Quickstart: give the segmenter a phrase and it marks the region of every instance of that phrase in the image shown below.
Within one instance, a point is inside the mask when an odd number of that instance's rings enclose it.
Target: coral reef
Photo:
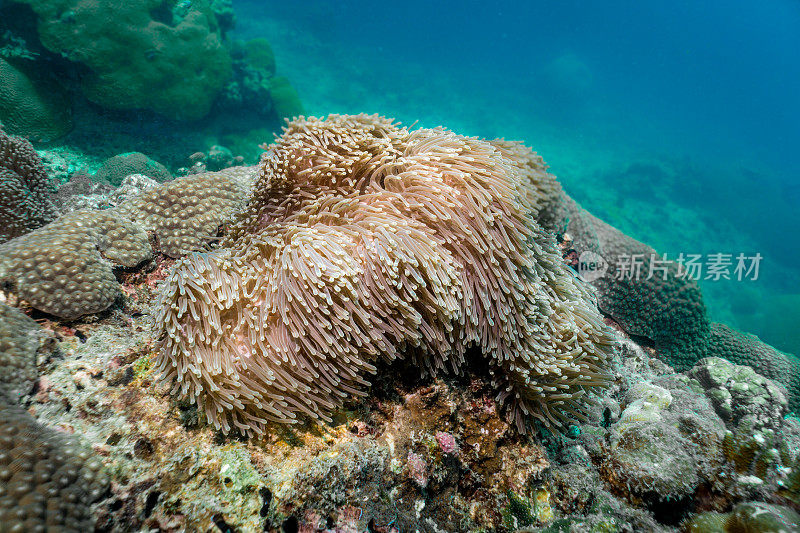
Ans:
[[[112,198],[115,188],[105,181],[96,181],[86,174],[81,172],[76,172],[71,175],[66,182],[61,184],[54,194],[54,199],[63,214],[80,209],[106,209],[114,205]]]
[[[25,136],[34,141],[48,142],[63,136],[69,132],[73,126],[69,96],[60,83],[51,76],[37,72],[30,61],[22,62],[0,58],[0,121],[10,133]]]
[[[734,485],[727,487],[730,492],[751,496],[771,494],[777,487],[791,487],[791,479],[784,479],[795,470],[800,448],[800,427],[795,420],[785,418],[788,411],[788,402],[783,387],[756,373],[751,367],[736,365],[724,359],[712,357],[701,360],[688,374],[699,381],[727,428],[723,443],[724,456],[732,471],[728,478]]]
[[[95,0],[14,0],[30,6],[39,18],[37,26],[40,40],[48,50],[85,67],[86,71],[80,79],[82,91],[88,99],[104,107],[118,109],[149,109],[175,119],[188,120],[200,119],[208,113],[215,97],[231,76],[231,59],[223,43],[217,20],[207,2],[198,1],[187,4],[190,8],[180,16],[174,18],[164,3],[147,0],[133,0],[117,6]]]
[[[269,93],[275,113],[278,118],[294,119],[304,114],[303,107],[297,92],[285,76],[276,76],[270,79]]]
[[[0,397],[0,487],[0,528],[4,531],[38,531],[42,530],[87,531],[92,529],[93,520],[89,506],[100,497],[106,489],[106,479],[101,471],[102,463],[93,457],[76,442],[37,423],[29,414],[19,407],[8,405]]]
[[[231,42],[231,52],[233,59],[233,78],[226,86],[218,102],[221,108],[235,112],[245,110],[250,115],[260,116],[261,120],[278,118],[282,124],[284,118],[293,118],[303,114],[302,104],[296,91],[287,78],[283,76],[276,76],[276,64],[274,55],[268,41],[262,38],[245,41],[235,41]]]
[[[104,311],[122,294],[113,270],[121,267],[131,269],[152,257],[153,253],[147,231],[153,232],[160,251],[173,257],[203,248],[208,241],[215,239],[220,225],[230,218],[245,196],[254,173],[253,167],[235,167],[222,172],[199,174],[155,185],[139,175],[128,176],[118,190],[97,195],[101,199],[82,199],[90,203],[100,202],[117,207],[103,210],[83,209],[72,210],[48,225],[0,245],[0,278],[5,290],[38,310],[67,319]],[[73,199],[63,201],[68,207],[77,201]]]
[[[795,408],[800,399],[800,362],[762,342],[754,336],[736,331],[725,325],[710,322],[702,294],[697,284],[686,275],[675,261],[665,260],[650,247],[629,237],[586,211],[565,194],[548,204],[539,220],[547,228],[562,234],[569,230],[571,253],[594,252],[607,261],[607,270],[591,282],[598,292],[598,305],[602,312],[613,318],[627,333],[652,339],[660,357],[678,370],[686,370],[705,357],[722,357],[734,363],[749,365],[765,376],[776,380],[788,388],[791,408]]]
[[[56,210],[49,198],[49,186],[46,172],[39,157],[29,142],[25,139],[7,134],[0,127],[0,243],[24,234],[53,220],[56,216]]]
[[[93,180],[103,182],[109,183],[114,186],[119,186],[124,178],[133,174],[139,174],[147,176],[159,182],[163,182],[171,180],[172,176],[166,168],[158,162],[151,159],[144,154],[137,152],[131,152],[114,156],[106,160],[93,176]]]
[[[247,62],[252,67],[264,71],[268,76],[273,76],[276,71],[276,63],[274,54],[268,40],[261,38],[256,38],[247,41],[244,45]]]
[[[38,375],[36,366],[37,352],[42,346],[45,335],[37,323],[16,309],[0,302],[0,374],[2,378],[0,382],[0,394],[4,394],[7,399],[16,402],[24,395],[31,391]]]
[[[157,352],[146,315],[125,322],[80,325],[85,340],[65,332],[58,348],[63,355],[48,364],[46,377],[31,406],[38,416],[88,438],[113,479],[111,495],[94,511],[99,529],[225,530],[376,531],[438,530],[442,531],[507,530],[506,524],[526,525],[532,531],[676,531],[681,518],[712,510],[727,520],[727,511],[754,498],[740,495],[709,472],[704,461],[682,481],[658,477],[671,487],[690,485],[687,496],[667,499],[637,487],[637,472],[654,473],[659,455],[652,449],[674,444],[663,440],[641,443],[647,453],[628,453],[627,479],[606,466],[607,447],[621,425],[604,426],[604,414],[593,409],[576,437],[569,437],[558,446],[543,445],[520,436],[498,412],[490,375],[450,380],[420,380],[412,361],[398,362],[378,374],[372,394],[353,408],[338,412],[330,424],[275,427],[261,439],[225,439],[187,402],[174,402],[158,384]],[[719,443],[701,451],[696,443],[710,427],[718,435],[722,423],[697,382],[677,374],[627,339],[622,366],[614,369],[616,385],[606,390],[606,403],[618,397],[624,407],[642,399],[659,406],[660,420],[649,424],[668,433],[674,423],[689,452],[659,464],[663,470],[679,473],[686,456],[712,458],[723,472],[726,467]],[[147,301],[156,296],[155,284],[143,278],[127,289]],[[786,508],[774,506],[786,518],[792,517]],[[748,520],[759,518],[761,513],[750,513]],[[766,500],[755,500],[756,511]]]
[[[787,415],[797,397],[795,363],[756,338],[708,321],[699,290],[667,265],[667,279],[638,287],[595,280],[602,319],[589,286],[566,267],[578,249],[622,255],[653,252],[572,205],[539,156],[517,143],[466,138],[443,129],[410,131],[377,116],[360,116],[292,121],[258,166],[199,173],[163,183],[123,169],[119,188],[75,174],[56,196],[63,216],[0,246],[0,530],[327,531],[773,531],[796,531],[800,501],[800,421]],[[0,167],[26,195],[47,198],[47,175],[28,142],[5,135]],[[235,163],[232,152],[216,146],[192,160],[214,169]],[[124,303],[109,313],[80,318],[107,308],[122,293]],[[171,14],[179,20],[195,8],[176,3]],[[165,373],[174,390],[160,385]]]
[[[77,210],[64,215],[48,225],[0,245],[0,280],[8,290],[37,309],[62,318],[74,318],[106,309],[121,293],[112,269],[116,266],[133,267],[148,259],[153,254],[145,232],[110,211]]]
[[[752,419],[752,425],[759,429],[768,428],[776,431],[782,424],[784,416],[788,413],[788,402],[784,391],[762,375],[756,373],[752,366],[742,366],[717,357],[711,357],[700,360],[686,375],[697,379],[704,387],[707,395],[712,401],[717,412],[726,423],[737,425],[747,418]]]
[[[646,337],[654,341],[657,351],[677,370],[686,370],[703,357],[710,325],[700,289],[691,279],[678,275],[678,265],[671,261],[665,261],[650,247],[624,234],[586,211],[564,194],[557,207],[550,210],[557,213],[546,221],[546,226],[557,232],[568,231],[573,240],[574,249],[580,254],[588,251],[599,254],[608,264],[605,274],[592,281],[598,292],[598,306],[631,334]]]
[[[421,380],[411,362],[396,363],[378,375],[372,394],[352,410],[340,411],[330,425],[277,426],[262,439],[227,439],[200,420],[196,409],[187,402],[175,403],[165,389],[159,386],[152,335],[146,315],[127,322],[80,325],[86,341],[66,333],[58,345],[62,356],[49,367],[47,391],[38,393],[33,404],[38,417],[51,420],[88,438],[112,477],[112,494],[96,509],[97,527],[102,530],[129,529],[275,531],[370,531],[417,531],[503,531],[505,510],[530,508],[531,527],[545,526],[552,520],[636,527],[643,531],[659,530],[651,515],[608,494],[598,473],[585,461],[556,467],[544,446],[521,436],[499,413],[489,375],[453,380]],[[143,298],[155,296],[149,281],[136,290]]]
[[[0,58],[8,60],[24,59],[27,60],[34,60],[39,56],[38,52],[29,48],[28,44],[24,38],[15,34],[10,30],[6,29],[0,36]],[[3,12],[3,16],[9,16],[7,13]]]
[[[252,198],[218,252],[191,256],[178,262],[167,280],[157,318],[162,338],[158,366],[181,395],[197,401],[206,418],[219,429],[261,434],[268,422],[296,422],[299,414],[326,420],[346,397],[364,395],[365,377],[379,360],[391,360],[408,352],[423,370],[460,369],[467,346],[478,343],[490,361],[501,402],[508,399],[519,428],[524,429],[526,414],[555,429],[584,412],[586,392],[603,386],[614,340],[591,302],[591,293],[568,272],[553,241],[534,221],[543,200],[537,193],[552,176],[530,171],[536,156],[523,147],[462,137],[442,129],[407,131],[378,116],[329,116],[326,121],[314,118],[292,122],[263,159]]]
[[[196,174],[210,171],[215,172],[235,166],[243,166],[245,157],[238,155],[234,156],[232,151],[227,147],[219,145],[212,145],[207,152],[195,152],[188,157],[191,164],[188,168],[184,167],[179,168],[177,172],[180,175]]]
[[[179,178],[157,187],[152,187],[124,202],[120,207],[120,212],[156,234],[160,251],[171,257],[179,257],[189,252],[202,249],[205,243],[216,237],[221,224],[230,218],[243,201],[255,170],[251,167],[239,167],[216,173],[205,173]]]

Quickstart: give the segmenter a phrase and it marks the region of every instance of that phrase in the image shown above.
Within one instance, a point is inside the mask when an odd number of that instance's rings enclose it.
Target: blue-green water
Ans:
[[[266,37],[275,51],[279,73],[291,78],[309,114],[374,112],[427,126],[444,125],[463,134],[523,140],[543,155],[570,194],[595,214],[667,255],[725,253],[763,254],[758,281],[702,281],[713,318],[755,333],[779,348],[800,354],[800,214],[800,161],[796,156],[800,142],[800,5],[797,1],[747,2],[476,2],[297,2],[234,0],[238,21],[235,35],[242,38]]]

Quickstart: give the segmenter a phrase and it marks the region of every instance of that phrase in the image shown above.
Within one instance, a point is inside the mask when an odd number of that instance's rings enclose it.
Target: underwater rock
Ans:
[[[24,234],[53,220],[57,215],[56,209],[49,197],[49,186],[47,174],[41,161],[30,142],[20,137],[8,135],[0,128],[0,243]]]
[[[106,160],[92,178],[96,181],[106,182],[116,187],[120,185],[125,177],[134,174],[141,174],[149,177],[159,182],[163,182],[171,180],[172,176],[166,168],[158,162],[151,159],[144,154],[137,152],[131,152],[114,156]]]
[[[762,502],[746,502],[737,504],[730,513],[704,513],[692,518],[686,525],[686,530],[690,533],[785,533],[800,531],[800,515],[789,507]]]
[[[206,2],[189,2],[190,9],[177,21],[161,3],[155,4],[147,0],[131,0],[118,5],[96,0],[13,0],[29,5],[38,17],[37,28],[42,44],[52,52],[87,68],[80,80],[83,93],[92,102],[111,109],[149,109],[178,120],[197,120],[208,114],[215,97],[231,76],[231,59],[224,45],[216,17]]]
[[[114,192],[114,196],[116,201],[115,205],[122,204],[140,195],[146,190],[159,186],[157,181],[143,174],[132,174],[125,177],[120,185]]]
[[[21,135],[38,142],[49,142],[67,134],[73,127],[70,99],[67,92],[55,79],[34,71],[31,61],[13,63],[0,57],[0,121],[11,134]]]
[[[598,472],[588,460],[577,460],[555,465],[551,469],[547,486],[550,491],[555,516],[553,522],[545,527],[535,530],[544,533],[556,533],[576,531],[670,531],[668,528],[658,523],[648,511],[631,505],[622,498],[618,498],[607,490],[603,481]]]
[[[466,348],[476,342],[484,349],[502,400],[507,400],[520,431],[534,418],[552,429],[563,428],[586,410],[585,394],[608,383],[607,366],[617,342],[591,302],[591,294],[563,264],[553,238],[536,224],[534,217],[542,200],[536,193],[555,178],[535,171],[539,158],[524,146],[463,137],[442,129],[406,130],[379,116],[333,116],[292,121],[261,162],[252,197],[216,253],[190,256],[178,262],[166,282],[156,320],[162,339],[158,366],[182,397],[196,401],[208,421],[226,433],[235,430],[261,435],[268,421],[297,424],[304,416],[325,420],[348,397],[365,395],[366,375],[379,360],[392,360],[410,351],[417,365],[430,372],[462,367]]]
[[[782,426],[784,417],[788,411],[788,401],[782,388],[756,372],[752,367],[735,364],[727,360],[716,357],[711,357],[700,360],[686,375],[696,379],[704,386],[706,394],[712,402],[718,414],[729,426],[736,427],[745,417],[753,420],[748,424],[756,429],[767,429],[777,430]]]
[[[686,374],[695,378],[705,389],[706,396],[712,401],[717,412],[726,423],[727,429],[723,442],[724,457],[733,469],[732,481],[739,485],[730,487],[729,491],[749,495],[773,493],[777,485],[786,485],[783,480],[787,473],[794,470],[800,447],[800,425],[785,417],[789,410],[784,388],[755,372],[751,367],[734,364],[721,358],[711,357],[700,361]]]
[[[234,157],[231,151],[226,147],[218,145],[213,145],[209,150],[206,160],[206,165],[210,171],[216,171],[233,166],[234,164]]]
[[[678,499],[692,495],[701,484],[712,482],[723,461],[722,446],[725,427],[698,386],[693,387],[690,380],[684,376],[672,374],[658,378],[651,384],[638,384],[630,389],[620,420],[610,426],[608,442],[602,443],[597,453],[601,471],[615,493],[625,496],[629,501]]]
[[[71,174],[68,181],[60,185],[54,194],[54,198],[63,214],[82,209],[106,209],[113,206],[112,194],[115,189],[107,182],[94,180],[89,176],[81,172]]]

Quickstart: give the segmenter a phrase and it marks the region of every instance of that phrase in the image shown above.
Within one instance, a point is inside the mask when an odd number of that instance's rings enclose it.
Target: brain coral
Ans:
[[[82,89],[88,99],[104,107],[122,109],[149,109],[175,119],[192,120],[201,118],[207,114],[217,94],[231,76],[231,59],[223,44],[217,22],[207,2],[197,1],[189,3],[189,9],[183,17],[173,18],[167,3],[162,0],[132,0],[118,3],[98,0],[14,0],[31,6],[38,17],[38,31],[42,44],[51,51],[87,67],[81,78]]]
[[[168,170],[161,164],[151,159],[146,155],[139,152],[128,153],[116,155],[106,160],[97,171],[94,176],[94,181],[105,181],[115,186],[119,186],[125,177],[135,174],[145,175],[160,182],[171,180],[172,177]]]
[[[62,318],[72,318],[106,309],[120,295],[120,288],[111,269],[115,266],[133,267],[150,257],[152,252],[145,232],[129,222],[123,220],[112,211],[77,210],[64,215],[46,226],[0,245],[0,283],[35,308]]]
[[[40,158],[28,141],[19,137],[8,135],[0,127],[0,243],[43,225],[55,218],[55,209],[48,197],[48,178]]]
[[[0,382],[0,392],[14,402],[32,390],[35,381],[37,377],[36,357],[44,336],[37,323],[16,309],[0,302],[0,374],[2,378]]]
[[[23,409],[9,404],[0,396],[0,531],[16,532],[55,531],[81,532],[94,530],[89,506],[106,490],[106,480],[101,470],[101,463],[80,447],[78,443],[39,424]]]
[[[255,170],[251,167],[235,167],[220,172],[191,175],[149,189],[120,205],[120,211],[145,228],[155,232],[162,252],[171,257],[178,257],[191,251],[203,249],[204,243],[216,236],[220,225],[232,215],[235,208],[239,207],[245,197]]]
[[[616,344],[592,302],[592,292],[567,270],[552,238],[533,219],[542,206],[539,190],[553,190],[552,175],[530,171],[536,157],[522,146],[463,137],[443,129],[408,130],[378,116],[331,116],[324,120],[313,118],[293,121],[262,160],[252,199],[233,225],[221,251],[190,256],[178,262],[164,285],[156,323],[162,328],[158,365],[179,392],[196,400],[209,421],[225,432],[235,428],[247,433],[262,433],[268,421],[292,423],[301,415],[325,419],[346,397],[365,395],[366,373],[375,371],[374,363],[408,354],[420,366],[432,371],[461,367],[467,346],[477,343],[486,355],[502,400],[508,400],[521,430],[527,414],[556,429],[583,412],[586,393],[607,383],[607,364]]]
[[[52,141],[68,133],[72,127],[71,104],[67,93],[59,83],[47,75],[43,75],[30,68],[30,62],[15,64],[0,57],[0,120],[11,133],[27,136],[35,141]]]

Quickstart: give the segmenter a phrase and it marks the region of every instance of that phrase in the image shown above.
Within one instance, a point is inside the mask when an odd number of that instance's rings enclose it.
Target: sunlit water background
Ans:
[[[462,134],[522,140],[542,154],[566,189],[583,206],[630,235],[673,257],[679,254],[763,254],[758,281],[701,281],[713,318],[754,333],[781,349],[800,354],[800,99],[800,2],[792,0],[758,2],[729,1],[485,2],[481,1],[433,2],[414,0],[401,2],[233,0],[238,17],[237,38],[265,37],[273,44],[279,72],[291,78],[309,114],[374,112],[424,126],[443,125]]]

